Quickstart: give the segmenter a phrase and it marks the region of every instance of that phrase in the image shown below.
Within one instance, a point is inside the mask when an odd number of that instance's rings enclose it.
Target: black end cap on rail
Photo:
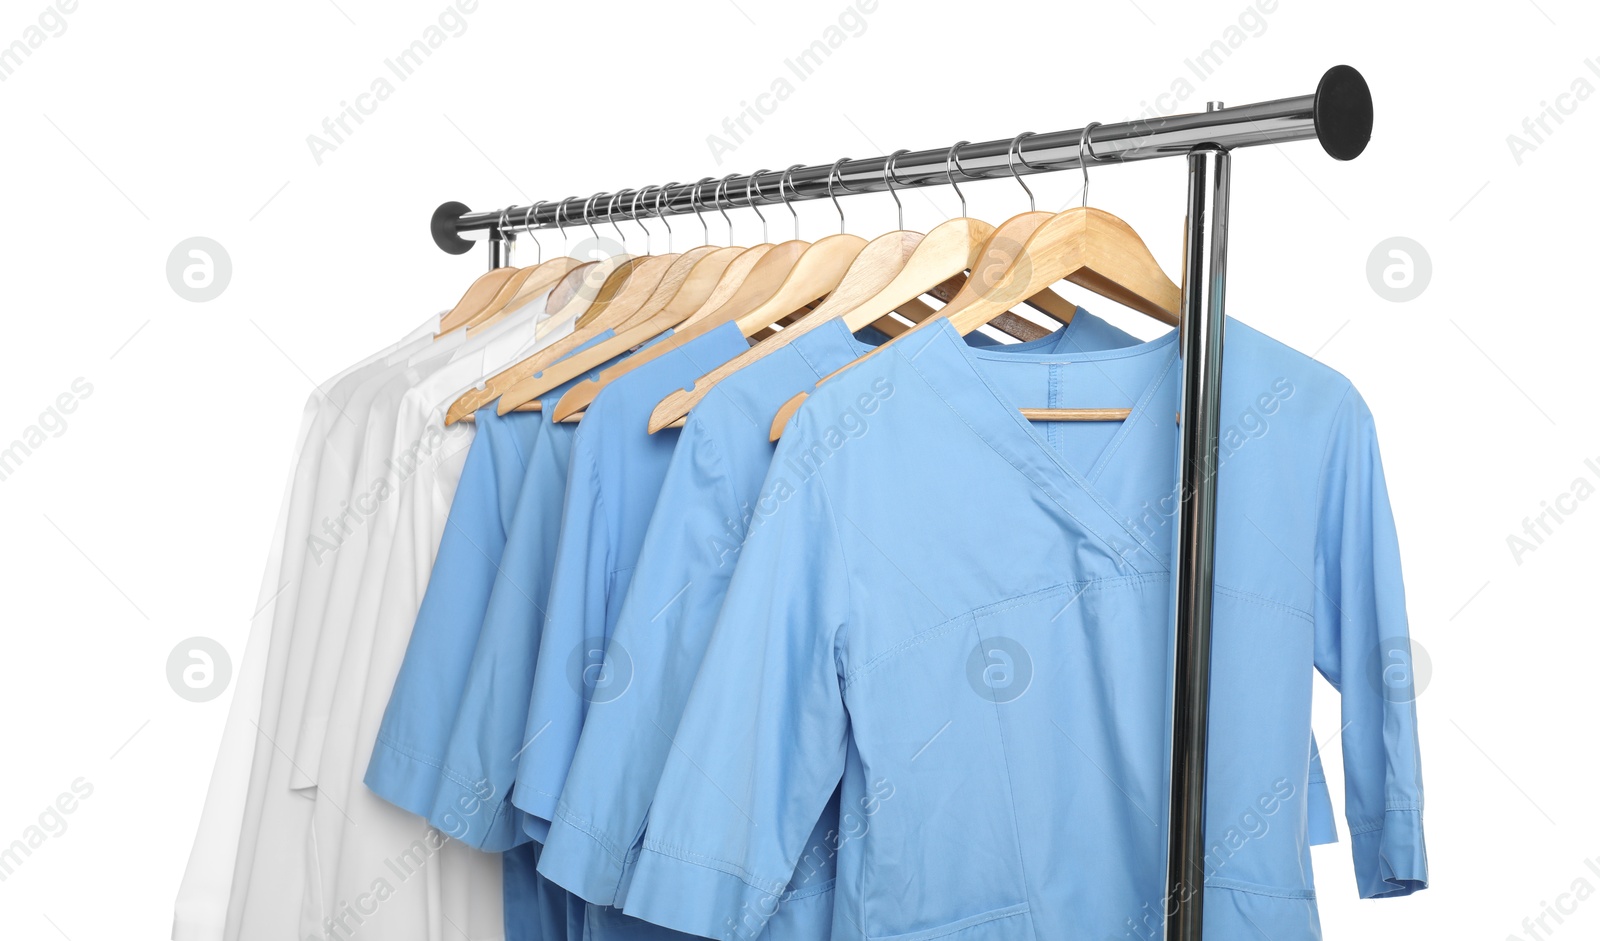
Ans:
[[[470,212],[470,208],[462,203],[450,200],[437,207],[430,221],[430,229],[433,239],[438,247],[447,253],[459,255],[472,250],[474,243],[470,240],[461,237],[457,231],[457,225],[461,217]]]
[[[1360,155],[1370,141],[1374,118],[1372,97],[1367,82],[1358,70],[1348,65],[1338,65],[1326,72],[1319,83],[1314,100],[1314,125],[1319,141],[1329,155],[1339,160],[1350,160]]]

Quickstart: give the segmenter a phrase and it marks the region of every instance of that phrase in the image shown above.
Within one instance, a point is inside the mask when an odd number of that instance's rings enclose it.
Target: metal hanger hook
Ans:
[[[673,231],[670,225],[666,220],[666,215],[663,211],[662,205],[668,191],[673,186],[680,185],[674,181],[659,187],[654,207],[654,212],[667,231],[667,250],[670,255],[672,249]]]
[[[695,183],[691,203],[698,220],[702,226],[703,232],[703,244],[709,244],[709,229],[704,219],[700,204],[702,189],[706,183],[713,182],[715,178],[707,176]]]
[[[1079,158],[1083,176],[1082,199],[1082,206],[1087,209],[1088,201],[1089,182],[1088,163],[1092,160],[1098,160],[1093,150],[1090,134],[1095,127],[1101,126],[1100,122],[1090,122],[1081,130],[1079,144]]]
[[[784,191],[786,184],[792,193],[793,189],[792,177],[794,170],[804,168],[805,164],[794,164],[785,169],[780,177],[780,198],[784,199],[785,207],[790,211],[793,218],[794,232],[794,239],[799,240],[799,223],[798,214],[794,208],[791,199],[785,196]]]
[[[733,173],[724,177],[714,191],[714,198],[719,212],[723,217],[728,229],[728,242],[730,246],[734,243],[733,224],[724,204],[724,195],[730,181],[739,174]],[[730,201],[727,205],[731,205]]]
[[[649,256],[651,234],[639,216],[638,205],[648,186],[635,190],[630,206],[630,215],[634,222],[639,225],[645,236],[645,254]]]
[[[1008,166],[1014,178],[1028,195],[1030,212],[1035,211],[1036,207],[1034,195],[1015,167],[1014,160],[1021,160],[1024,166],[1029,166],[1021,156],[1020,150],[1022,141],[1027,138],[1033,136],[1035,132],[1025,131],[1015,137],[1008,148]]]
[[[963,193],[955,182],[952,167],[959,169],[960,165],[958,151],[959,147],[969,144],[970,141],[962,140],[953,144],[947,153],[946,164],[946,172],[947,182],[956,192],[960,201],[962,217],[967,216],[967,204]]]
[[[558,203],[555,215],[555,222],[561,237],[564,252],[570,252],[570,243],[566,235],[563,220],[567,203],[575,197],[568,197],[563,199]]]
[[[889,155],[885,160],[883,172],[883,177],[887,190],[895,202],[897,209],[897,228],[903,231],[904,227],[903,205],[894,185],[898,182],[896,174],[896,167],[899,157],[911,151],[907,149],[900,149]]]
[[[496,225],[496,230],[504,241],[510,242],[514,240],[514,234],[508,230],[507,224],[510,212],[514,208],[514,204],[504,208],[501,212]]]
[[[632,191],[627,189],[623,189],[612,195],[608,202],[607,209],[608,221],[612,224],[614,229],[618,232],[621,243],[621,249],[625,254],[627,249],[626,240],[626,236],[620,226],[616,221],[615,214],[615,208],[616,204],[623,194]]]
[[[758,216],[762,225],[762,243],[768,242],[768,233],[767,222],[752,195],[752,189],[764,198],[757,179],[762,173],[770,172],[765,167],[750,174],[747,178],[745,195],[749,206]]]
[[[584,219],[591,231],[592,236],[597,243],[601,239],[595,226],[592,208],[596,200],[601,196],[606,195],[603,190],[594,194],[585,201],[583,209],[584,215]]]
[[[546,201],[541,200],[530,206],[525,214],[524,230],[535,243],[536,247],[536,264],[542,264],[542,244],[534,234],[532,219],[540,207],[544,206]]]
[[[833,203],[840,218],[840,234],[845,234],[846,228],[846,220],[841,206],[834,192],[834,181],[838,176],[840,187],[850,191],[843,184],[839,169],[843,163],[851,158],[846,157],[836,160],[830,168],[827,184],[827,190],[828,196]]]

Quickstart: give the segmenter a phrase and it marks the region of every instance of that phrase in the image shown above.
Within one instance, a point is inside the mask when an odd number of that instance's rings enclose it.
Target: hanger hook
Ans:
[[[709,244],[709,230],[702,213],[700,203],[703,185],[713,182],[715,178],[707,176],[695,183],[691,202],[698,220],[702,226],[704,244]]]
[[[594,194],[585,201],[583,207],[584,219],[591,231],[591,235],[597,243],[600,239],[597,228],[595,227],[594,218],[592,210],[593,205],[599,197],[605,195],[604,190]]]
[[[679,184],[674,181],[659,187],[654,205],[654,212],[667,231],[667,249],[668,253],[672,252],[673,231],[670,225],[666,220],[666,215],[663,210],[662,205],[670,188]]]
[[[639,225],[645,236],[645,255],[650,254],[650,240],[651,236],[648,229],[640,219],[638,205],[641,198],[650,187],[646,186],[635,190],[630,206],[630,218]]]
[[[756,202],[752,195],[752,189],[764,198],[757,180],[760,174],[770,172],[765,168],[753,172],[747,178],[745,192],[748,205],[760,218],[762,225],[762,243],[766,243],[768,239],[768,232],[767,223]]]
[[[504,208],[501,212],[498,218],[496,228],[500,235],[502,240],[511,243],[514,239],[514,232],[508,231],[507,224],[510,212],[514,208],[514,204]]]
[[[645,237],[645,254],[649,254],[648,247],[650,234],[647,227],[645,227],[639,217],[638,210],[638,205],[641,189],[629,187],[620,192],[633,194],[625,211],[630,221],[639,226]],[[626,252],[626,242],[624,238],[624,249]]]
[[[839,172],[841,165],[851,158],[846,157],[836,160],[830,168],[827,184],[828,196],[833,203],[840,218],[840,234],[845,234],[846,228],[846,220],[841,206],[834,192],[834,180],[838,177],[840,187],[850,192],[844,185],[842,181],[842,176]]]
[[[793,192],[792,174],[795,170],[804,167],[804,164],[794,164],[785,169],[780,177],[780,198],[784,199],[785,207],[790,211],[793,218],[794,232],[794,239],[799,240],[799,223],[798,214],[793,207],[791,199],[783,195],[786,184],[791,192]]]
[[[1030,212],[1035,211],[1036,205],[1033,193],[1016,169],[1014,162],[1020,159],[1024,166],[1029,166],[1025,159],[1021,158],[1020,150],[1022,141],[1027,138],[1033,136],[1035,132],[1025,131],[1015,137],[1008,148],[1008,168],[1016,181],[1028,195]]]
[[[632,191],[628,189],[622,189],[610,197],[607,206],[608,221],[612,224],[614,229],[618,232],[622,248],[622,252],[626,253],[627,247],[625,234],[616,220],[615,213],[615,206],[623,194]]]
[[[546,201],[541,200],[530,206],[525,214],[524,230],[535,243],[536,249],[536,264],[542,264],[542,244],[534,234],[534,230],[532,226],[532,218],[539,208],[543,206]]]
[[[909,149],[900,149],[889,155],[885,160],[883,171],[883,177],[887,190],[896,203],[897,211],[897,229],[904,230],[903,205],[895,189],[897,178],[895,171],[899,157],[910,152]]]
[[[1100,126],[1100,122],[1090,122],[1081,130],[1079,144],[1079,158],[1083,176],[1082,199],[1082,206],[1087,209],[1088,201],[1089,180],[1088,163],[1092,160],[1098,160],[1093,150],[1090,135],[1094,128]]]
[[[568,237],[566,236],[563,221],[563,217],[566,211],[567,202],[576,197],[568,197],[563,199],[558,203],[555,218],[555,222],[561,237],[564,251],[570,251],[570,243]]]
[[[971,142],[963,140],[953,144],[947,153],[946,164],[946,172],[947,182],[956,192],[960,200],[961,214],[964,218],[967,213],[967,204],[963,193],[955,182],[952,167],[959,169],[960,165],[958,152],[958,148]]]
[[[733,224],[723,203],[725,193],[729,183],[738,173],[732,173],[723,178],[714,192],[714,199],[717,204],[719,212],[723,217],[728,228],[728,241],[731,247],[734,241],[733,230]]]

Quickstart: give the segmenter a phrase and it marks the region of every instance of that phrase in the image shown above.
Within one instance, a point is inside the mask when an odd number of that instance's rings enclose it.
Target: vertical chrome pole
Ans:
[[[1188,154],[1188,195],[1180,335],[1182,382],[1180,408],[1180,514],[1174,583],[1175,643],[1165,941],[1201,941],[1205,861],[1206,772],[1216,511],[1216,482],[1224,333],[1230,154],[1219,147],[1205,145]]]
[[[501,230],[497,225],[490,230],[489,247],[489,270],[513,265],[514,236]]]

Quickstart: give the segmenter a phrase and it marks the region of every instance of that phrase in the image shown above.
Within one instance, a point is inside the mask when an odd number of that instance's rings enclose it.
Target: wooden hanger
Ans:
[[[895,338],[907,329],[888,316],[896,310],[919,324],[934,314],[933,310],[915,299],[922,294],[950,288],[967,269],[985,275],[984,265],[997,266],[996,276],[1011,264],[1015,250],[1051,213],[1031,213],[1012,218],[999,229],[966,216],[964,195],[954,181],[953,169],[959,169],[958,142],[947,156],[947,180],[962,201],[962,216],[939,225],[929,235],[907,239],[903,229],[874,241],[874,255],[861,254],[867,265],[853,265],[840,288],[838,300],[831,296],[812,314],[696,381],[692,389],[675,392],[664,399],[651,414],[650,431],[680,425],[692,407],[704,398],[717,381],[830,319],[843,315],[852,334],[871,324]],[[996,318],[998,327],[1020,339],[1037,339],[1049,332],[1008,311]],[[894,162],[903,151],[894,153],[885,161],[884,176],[888,191],[900,205],[894,186]],[[1075,312],[1076,308],[1052,292],[1052,296]]]
[[[564,256],[548,260],[542,259],[542,246],[533,234],[531,223],[533,215],[545,202],[541,201],[529,207],[525,219],[525,233],[540,250],[540,259],[533,265],[520,269],[503,284],[496,296],[467,325],[468,335],[473,336],[504,320],[536,298],[546,295],[558,280],[583,263],[580,259]]]
[[[672,306],[676,308],[679,304],[693,308],[682,323],[683,328],[695,325],[724,304],[740,290],[758,262],[778,246],[771,243],[764,243],[744,250],[732,260],[706,296],[693,304],[687,296],[673,301]]]
[[[768,296],[781,282],[782,274],[791,268],[808,244],[797,240],[778,246],[765,242],[766,221],[751,195],[760,174],[768,171],[760,170],[747,176],[746,191],[747,204],[763,221],[763,243],[738,253],[727,265],[708,294],[701,292],[695,282],[711,257],[703,261],[666,308],[674,315],[684,315],[669,337],[609,368],[597,378],[577,383],[558,403],[552,418],[558,421],[575,421],[604,385],[633,369],[716,329],[725,319],[712,317],[742,293],[751,296]],[[722,193],[728,177],[717,190],[718,209],[722,212]],[[699,217],[697,191],[691,200]],[[777,254],[761,265],[775,249]],[[780,190],[787,175],[780,180]]]
[[[1018,255],[1028,262],[1024,265],[1014,265],[987,288],[973,290],[970,281],[939,314],[964,336],[1010,306],[1014,299],[1032,296],[1057,281],[1065,279],[1168,324],[1177,324],[1182,290],[1161,269],[1144,242],[1126,222],[1105,211],[1084,206],[1059,213],[1039,226]],[[1026,415],[1034,420],[1116,420],[1127,417],[1122,409],[1029,409]],[[774,441],[805,398],[803,393],[789,400],[780,410],[770,431]],[[829,375],[823,381],[881,352],[897,338]],[[937,318],[914,327],[909,333],[929,327]]]
[[[774,247],[755,264],[739,289],[723,304],[691,325],[673,349],[695,337],[704,335],[729,322],[740,322],[740,316],[752,316],[764,327],[795,311],[824,293],[842,277],[845,267],[866,242],[857,236],[839,235],[826,238],[810,245],[802,242],[786,242]],[[770,309],[783,309],[783,315],[768,315]],[[814,250],[828,241],[820,253]]]
[[[612,306],[631,279],[617,276],[619,272],[634,272],[635,257],[624,252],[596,262],[582,263],[568,271],[550,290],[546,306],[548,327],[541,325],[537,338],[546,330],[557,329],[576,317],[574,329],[568,334],[485,381],[483,387],[469,390],[447,409],[446,424],[471,420],[476,411],[499,397],[502,393],[568,355],[607,329],[619,325],[638,308],[625,297],[621,306]],[[590,209],[600,193],[585,201],[585,216],[591,218]],[[646,271],[635,285],[635,290],[648,281],[652,271]],[[560,224],[564,212],[559,208],[556,217],[558,229],[564,234],[565,230]],[[620,193],[611,199],[613,208]]]
[[[611,328],[619,334],[551,366],[547,375],[529,376],[507,388],[497,409],[500,415],[514,409],[536,411],[543,407],[538,397],[608,361],[681,322],[696,309],[695,302],[710,293],[701,289],[708,278],[726,271],[729,250],[707,245],[682,254],[642,259],[630,274],[641,286],[639,294],[630,294],[631,288],[606,301],[593,325]],[[696,287],[681,304],[672,303],[699,261],[716,254],[720,262],[696,280]],[[709,237],[699,199],[700,189],[713,178],[707,177],[696,183],[690,201],[705,233]],[[662,215],[660,206],[669,187],[661,187],[657,195],[657,216]],[[718,209],[728,218],[721,205],[722,186],[717,189]],[[642,287],[654,284],[653,289],[645,294]],[[654,267],[662,268],[663,273],[657,278]]]
[[[713,386],[727,376],[762,358],[882,290],[902,267],[924,237],[920,233],[898,230],[876,238],[861,249],[836,287],[819,306],[794,323],[697,379],[689,389],[681,389],[667,396],[653,410],[649,425],[651,433],[681,423],[686,414],[707,395]]]
[[[528,406],[522,410],[538,410],[540,398],[551,390],[600,366],[680,323],[683,316],[666,309],[699,262],[708,256],[728,250],[704,246],[678,255],[665,270],[654,290],[642,303],[637,311],[617,327],[615,335],[561,360],[539,374],[517,383],[502,394],[497,410],[501,416],[517,407]]]
[[[485,381],[484,388],[469,389],[451,405],[446,414],[446,424],[470,419],[476,411],[500,396],[502,392],[565,356],[603,331],[604,327],[592,328],[584,316],[605,289],[611,273],[631,260],[632,256],[621,255],[595,262],[583,264],[569,272],[550,292],[546,321],[553,329],[577,314],[579,326],[570,333]]]
[[[534,273],[530,270],[507,266],[494,269],[475,280],[455,306],[442,317],[437,337],[463,327],[471,327],[500,311],[528,277]],[[497,224],[498,231],[506,232],[507,211],[503,210]],[[515,286],[507,294],[507,286],[513,282]],[[529,208],[530,217],[534,207]]]
[[[754,263],[770,249],[772,245],[761,245],[751,249],[729,248],[720,249],[698,261],[677,292],[660,313],[663,318],[677,318],[672,337],[639,352],[608,368],[597,377],[577,383],[560,399],[552,415],[553,420],[562,421],[588,407],[601,389],[618,377],[676,347],[690,316],[699,311],[721,284],[722,278],[748,255],[750,259],[743,266],[743,272],[734,279],[735,286]]]
[[[558,281],[574,268],[583,263],[576,259],[564,256],[521,269],[504,283],[494,299],[467,324],[468,337],[474,336],[503,321],[534,300],[547,294]]]
[[[488,304],[494,300],[500,289],[519,270],[514,267],[504,267],[494,269],[478,277],[453,307],[442,316],[436,336],[442,336],[466,325]]]

